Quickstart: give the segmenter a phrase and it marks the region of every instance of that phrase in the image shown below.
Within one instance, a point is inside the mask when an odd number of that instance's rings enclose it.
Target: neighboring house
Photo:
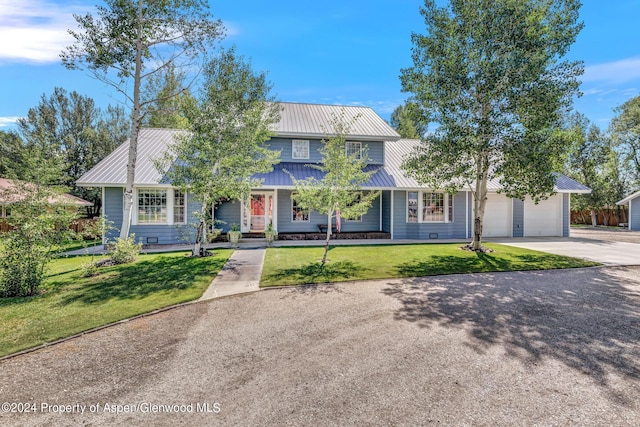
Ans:
[[[640,191],[635,193],[616,203],[619,205],[628,205],[628,229],[634,231],[640,231]]]
[[[36,184],[20,182],[13,180],[0,178],[0,231],[7,231],[8,227],[4,220],[11,216],[11,205],[22,200],[25,196],[24,192],[30,190],[28,189]],[[72,209],[76,209],[88,206],[93,206],[93,203],[69,194],[61,194],[54,197],[50,197],[48,201],[51,205],[68,207]]]
[[[289,172],[299,179],[310,176],[321,177],[321,172],[304,165],[321,161],[319,149],[334,116],[343,113],[348,122],[358,116],[347,139],[347,151],[359,153],[366,145],[369,159],[367,170],[376,171],[362,190],[380,190],[381,194],[362,218],[343,222],[341,232],[386,232],[394,239],[463,239],[472,237],[472,192],[463,189],[453,195],[426,188],[405,175],[400,166],[403,159],[419,141],[400,139],[398,134],[370,108],[362,107],[288,103],[282,103],[281,121],[274,127],[275,136],[267,143],[274,149],[281,151],[281,163],[275,166],[273,172],[260,175],[263,186],[253,189],[247,201],[227,201],[217,206],[213,214],[218,219],[224,221],[223,230],[227,231],[232,224],[238,224],[243,232],[262,232],[270,225],[280,233],[317,232],[319,224],[326,223],[326,217],[315,212],[308,212],[296,205],[291,196],[294,189]],[[195,222],[194,214],[200,206],[192,197],[173,188],[154,166],[153,162],[180,131],[160,129],[142,129],[139,138],[134,201],[135,205],[131,231],[144,243],[170,244],[183,241],[184,225]],[[570,193],[591,192],[588,188],[562,175],[558,175],[555,195],[535,206],[530,200],[513,200],[495,192],[500,189],[496,183],[490,183],[484,228],[485,237],[569,236]],[[122,220],[128,142],[125,142],[77,181],[77,185],[102,188],[103,214],[117,226]],[[116,229],[110,232],[108,239],[118,235]]]

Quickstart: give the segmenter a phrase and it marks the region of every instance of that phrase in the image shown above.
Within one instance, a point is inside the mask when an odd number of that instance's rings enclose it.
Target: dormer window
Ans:
[[[346,144],[346,155],[349,156],[354,156],[357,160],[361,159],[362,155],[362,144],[361,142],[357,142],[347,141]]]
[[[309,159],[309,140],[292,140],[292,159]]]

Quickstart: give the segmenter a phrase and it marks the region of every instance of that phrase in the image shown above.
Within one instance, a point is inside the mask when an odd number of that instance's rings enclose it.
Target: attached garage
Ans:
[[[547,236],[562,236],[562,194],[555,194],[547,199],[540,201],[537,205],[529,198],[525,199],[524,206],[524,237]]]
[[[511,237],[512,233],[512,200],[502,194],[490,193],[487,196],[483,227],[483,237]]]

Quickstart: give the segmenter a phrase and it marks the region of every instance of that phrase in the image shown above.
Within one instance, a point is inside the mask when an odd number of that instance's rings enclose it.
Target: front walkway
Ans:
[[[263,267],[266,250],[265,248],[257,249],[236,249],[200,299],[200,301],[212,299],[224,296],[258,291],[260,279]]]

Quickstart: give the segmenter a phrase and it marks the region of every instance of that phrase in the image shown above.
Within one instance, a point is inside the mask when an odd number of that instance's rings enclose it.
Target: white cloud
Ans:
[[[0,128],[4,127],[11,126],[15,125],[17,120],[20,118],[18,117],[0,117]]]
[[[93,7],[71,3],[63,4],[49,0],[0,0],[0,7],[3,23],[0,27],[0,62],[55,62],[60,60],[59,53],[74,40],[66,30],[78,28],[72,13],[84,14],[94,8]]]
[[[582,79],[585,82],[605,82],[611,84],[617,84],[624,83],[640,79],[640,57],[635,57],[601,64],[593,65],[585,67],[585,73]]]

